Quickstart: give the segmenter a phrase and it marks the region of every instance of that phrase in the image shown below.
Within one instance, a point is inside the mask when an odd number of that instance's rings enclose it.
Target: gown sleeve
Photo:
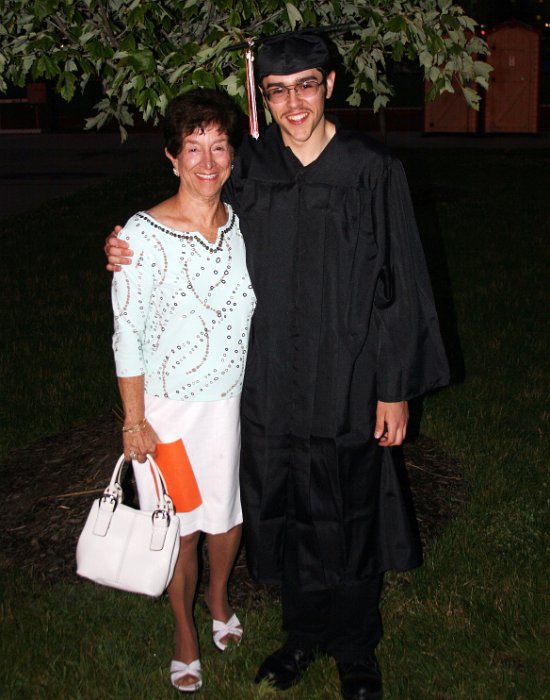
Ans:
[[[234,183],[233,178],[230,178],[224,185],[222,190],[221,197],[222,201],[229,204],[238,215],[238,201],[236,195]]]
[[[241,192],[252,155],[255,144],[254,140],[249,136],[245,136],[234,159],[231,176],[223,187],[221,197],[222,201],[231,205],[237,216],[241,216],[240,206],[241,200]]]
[[[449,383],[449,371],[440,331],[425,259],[416,223],[406,177],[400,161],[390,157],[386,174],[378,186],[375,196],[375,212],[379,239],[383,252],[383,261],[376,284],[373,312],[374,329],[377,334],[376,386],[378,399],[387,402],[407,400],[423,394],[430,390]]]

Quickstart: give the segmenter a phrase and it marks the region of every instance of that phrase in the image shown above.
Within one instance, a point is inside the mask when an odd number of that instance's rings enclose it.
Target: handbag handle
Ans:
[[[175,511],[172,500],[168,494],[165,480],[156,462],[151,454],[147,454],[147,459],[153,472],[153,476],[156,480],[158,486],[157,490],[158,496],[157,509],[152,513],[156,514],[158,511],[173,515]],[[104,491],[102,500],[108,500],[112,502],[115,507],[123,501],[123,490],[121,484],[121,473],[125,460],[124,453],[119,458],[113,471],[110,482]]]
[[[167,492],[165,480],[152,455],[147,453],[147,458],[152,469],[154,479],[156,477],[158,498],[157,507],[151,514],[153,528],[150,546],[152,550],[159,550],[163,548],[170,521],[175,514],[175,509],[172,501]],[[113,471],[110,482],[104,491],[99,503],[99,507],[93,530],[94,535],[105,536],[109,528],[114,511],[123,502],[123,491],[120,481],[121,472],[125,461],[123,453],[118,460]]]

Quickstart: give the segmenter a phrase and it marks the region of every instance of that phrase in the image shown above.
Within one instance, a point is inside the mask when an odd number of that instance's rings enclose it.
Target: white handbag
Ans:
[[[164,478],[151,454],[147,457],[157,483],[158,505],[155,511],[142,511],[123,505],[123,492],[120,481],[124,458],[123,454],[117,462],[110,481],[102,496],[94,501],[77,545],[76,555],[78,575],[106,586],[156,597],[161,595],[171,580],[178,555],[180,542],[179,521],[167,492]]]

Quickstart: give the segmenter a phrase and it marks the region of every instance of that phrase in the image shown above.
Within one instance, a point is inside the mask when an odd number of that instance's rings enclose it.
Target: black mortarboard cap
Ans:
[[[317,68],[325,71],[331,68],[331,57],[326,43],[320,34],[311,30],[303,30],[274,35],[263,39],[256,60],[256,69],[258,81],[267,75],[287,75],[311,68]]]

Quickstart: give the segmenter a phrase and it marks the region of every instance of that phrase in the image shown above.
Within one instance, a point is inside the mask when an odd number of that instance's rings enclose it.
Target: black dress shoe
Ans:
[[[313,660],[314,656],[312,651],[306,651],[298,648],[284,646],[267,657],[260,667],[254,681],[258,683],[265,680],[278,690],[286,690],[299,681],[310,664]]]
[[[344,700],[379,700],[383,697],[381,673],[376,659],[374,655],[362,662],[337,662],[338,670],[340,678],[342,696]]]

